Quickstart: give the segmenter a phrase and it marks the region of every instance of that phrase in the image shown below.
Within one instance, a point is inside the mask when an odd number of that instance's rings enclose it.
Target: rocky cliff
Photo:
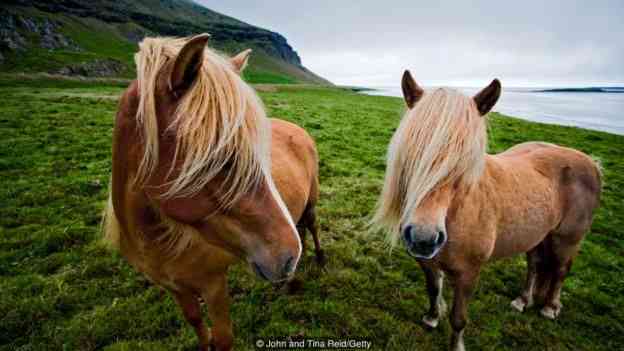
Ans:
[[[132,75],[132,60],[128,51],[135,51],[137,41],[148,35],[186,36],[204,32],[211,33],[211,46],[227,52],[234,52],[250,46],[254,50],[250,67],[250,76],[263,80],[277,79],[282,82],[293,81],[329,83],[302,66],[301,58],[281,34],[257,27],[218,13],[187,0],[102,0],[96,1],[72,0],[43,1],[39,0],[5,0],[0,6],[0,71],[35,71],[42,70],[55,73],[89,75]],[[45,65],[32,58],[39,57],[48,61]],[[24,65],[24,58],[28,61],[33,61],[31,65]],[[94,46],[94,42],[101,42],[99,47]]]

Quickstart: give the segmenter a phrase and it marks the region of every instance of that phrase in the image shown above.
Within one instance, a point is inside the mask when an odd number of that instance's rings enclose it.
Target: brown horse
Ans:
[[[304,130],[288,122],[268,119],[256,94],[239,76],[248,61],[249,49],[230,59],[225,58],[206,47],[208,34],[188,38],[145,38],[136,57],[138,77],[123,94],[119,106],[114,132],[111,194],[105,220],[106,238],[118,248],[131,265],[155,283],[170,291],[182,309],[185,318],[195,329],[202,349],[231,350],[233,342],[226,274],[229,267],[241,259],[249,263],[258,276],[274,282],[286,280],[294,273],[302,251],[301,235],[308,229],[313,233],[318,260],[322,258],[317,235],[315,208],[318,197],[318,158],[314,142]],[[210,333],[203,322],[198,301],[199,296],[205,301],[213,327]],[[302,232],[297,234],[295,222]]]
[[[453,90],[440,88],[425,94],[407,70],[403,76],[402,87],[408,110],[390,144],[385,183],[374,220],[376,224],[390,230],[389,240],[394,244],[402,236],[409,254],[417,259],[425,274],[430,307],[423,320],[429,327],[435,327],[446,308],[441,294],[445,271],[454,285],[454,299],[450,319],[452,330],[451,350],[464,350],[463,332],[467,322],[467,303],[476,285],[481,267],[491,259],[526,253],[529,267],[524,291],[511,304],[519,312],[532,305],[535,297],[543,301],[542,315],[553,320],[561,312],[560,294],[564,279],[592,222],[593,211],[598,207],[601,188],[601,176],[599,168],[589,156],[575,150],[541,142],[523,143],[497,155],[486,154],[486,116],[501,94],[501,84],[497,79],[471,99]]]

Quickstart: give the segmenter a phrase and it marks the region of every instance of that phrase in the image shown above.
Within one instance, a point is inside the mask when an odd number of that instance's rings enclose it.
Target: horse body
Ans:
[[[305,130],[292,123],[277,119],[272,119],[272,145],[271,149],[272,169],[272,176],[277,188],[285,203],[293,219],[297,219],[297,228],[301,237],[302,251],[306,252],[306,232],[308,231],[312,234],[317,264],[325,265],[325,253],[321,250],[318,235],[318,225],[316,219],[316,206],[319,196],[318,167],[318,156],[314,141]]]
[[[438,263],[449,271],[460,271],[467,263],[457,257],[471,255],[464,260],[484,263],[491,259],[504,258],[531,251],[551,235],[551,239],[568,242],[573,246],[581,240],[590,223],[592,210],[597,206],[600,183],[598,171],[593,161],[587,156],[575,150],[542,143],[524,143],[497,155],[488,155],[483,175],[479,182],[471,188],[456,191],[463,196],[456,196],[450,204],[445,223],[450,238],[446,248],[429,263]]]
[[[274,281],[281,281],[292,276],[302,250],[301,238],[307,229],[312,231],[319,253],[314,207],[318,198],[318,158],[313,140],[302,128],[287,122],[267,119],[254,94],[237,75],[246,63],[249,50],[227,61],[205,47],[207,36],[198,36],[191,39],[149,39],[142,43],[141,59],[147,66],[137,68],[144,75],[132,83],[121,98],[114,131],[111,194],[105,220],[106,236],[135,269],[143,273],[153,282],[170,291],[198,336],[201,349],[230,350],[233,344],[226,276],[229,266],[245,259],[260,277]],[[203,321],[197,297],[205,300],[213,326],[210,332]],[[153,93],[154,103],[153,113],[141,116],[141,110],[149,97]],[[199,105],[184,110],[189,100]],[[176,79],[182,79],[179,90],[174,87]],[[158,155],[150,155],[150,142],[156,151]],[[153,134],[149,126],[156,126]],[[300,225],[298,234],[294,224]]]
[[[601,185],[600,169],[590,157],[576,150],[540,142],[519,144],[500,154],[490,155],[485,153],[486,135],[484,115],[492,108],[500,94],[500,83],[496,80],[472,99],[450,90],[440,89],[426,95],[406,70],[403,80],[403,90],[409,110],[394,136],[390,146],[386,180],[375,220],[377,224],[390,229],[389,235],[392,242],[402,238],[410,255],[415,257],[425,274],[430,306],[422,321],[430,327],[436,327],[447,308],[441,295],[445,272],[453,282],[454,297],[450,320],[452,328],[451,350],[464,350],[463,332],[467,322],[467,304],[477,283],[481,267],[491,259],[503,258],[526,252],[528,270],[523,292],[512,303],[512,307],[522,312],[536,300],[543,301],[542,315],[553,320],[561,311],[560,292],[566,275],[585,235],[590,229],[593,212],[599,204]]]
[[[588,230],[593,209],[597,206],[600,187],[600,176],[596,166],[591,158],[575,150],[541,143],[524,143],[489,159],[497,166],[487,168],[483,178],[491,178],[497,199],[492,199],[494,204],[499,204],[496,244],[492,254],[494,258],[505,257],[528,251],[544,240],[548,234],[561,235],[573,235],[568,240],[579,241],[574,229],[568,227],[570,222],[577,221],[580,231]]]
[[[272,119],[272,145],[271,149],[272,167],[272,175],[277,187],[293,218],[301,219],[308,205],[314,206],[318,198],[318,158],[314,141],[303,129],[291,123],[277,119]]]

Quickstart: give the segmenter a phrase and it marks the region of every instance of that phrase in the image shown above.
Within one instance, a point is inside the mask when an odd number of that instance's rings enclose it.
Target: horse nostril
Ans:
[[[266,280],[270,280],[270,279],[266,274],[262,268],[261,266],[254,262],[253,262],[252,266],[257,275]]]
[[[443,244],[445,240],[446,235],[443,231],[439,231],[438,234],[436,241],[436,245],[438,245],[438,246]]]
[[[412,244],[413,242],[411,234],[412,230],[412,226],[411,225],[407,225],[404,229],[403,231],[403,235],[404,239],[408,244]]]
[[[290,256],[285,263],[284,268],[284,272],[287,274],[291,273],[294,269],[295,260],[293,256]]]

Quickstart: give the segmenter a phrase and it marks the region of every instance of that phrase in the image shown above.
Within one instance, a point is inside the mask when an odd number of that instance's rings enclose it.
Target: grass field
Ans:
[[[124,260],[101,245],[98,228],[110,171],[110,143],[117,98],[124,83],[87,83],[76,81],[19,81],[4,78],[0,80],[0,306],[0,350],[195,350],[197,340],[172,299],[134,272]],[[271,115],[298,123],[316,139],[320,154],[321,197],[319,211],[322,244],[329,260],[325,271],[315,265],[311,250],[298,268],[298,277],[304,282],[302,290],[290,295],[258,279],[244,267],[234,269],[230,277],[237,350],[252,349],[257,337],[295,336],[318,337],[363,337],[373,341],[373,349],[408,350],[446,349],[451,328],[446,321],[435,331],[426,331],[419,322],[428,305],[423,276],[415,262],[401,249],[388,253],[381,235],[368,234],[365,228],[383,181],[385,148],[403,112],[403,103],[397,98],[365,96],[335,88],[282,86],[259,93]],[[465,335],[468,350],[618,350],[624,346],[624,137],[573,128],[531,123],[493,113],[490,117],[490,152],[498,152],[526,140],[543,140],[577,148],[602,160],[605,182],[602,206],[567,280],[562,297],[564,309],[557,321],[544,320],[534,308],[522,314],[513,311],[508,304],[519,292],[525,276],[524,257],[494,262],[484,269],[478,289],[469,307],[470,323]],[[451,295],[447,288],[445,295],[449,302]]]

